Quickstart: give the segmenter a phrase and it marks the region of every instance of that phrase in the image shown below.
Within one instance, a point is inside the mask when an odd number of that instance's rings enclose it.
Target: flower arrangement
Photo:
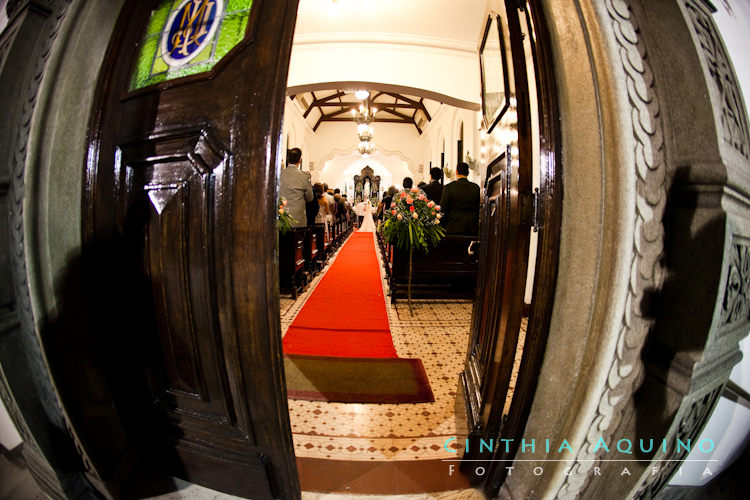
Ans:
[[[288,201],[283,197],[281,197],[279,202],[278,217],[278,226],[280,234],[285,234],[291,230],[292,223],[296,222],[288,212],[287,207]]]
[[[411,299],[412,255],[415,248],[427,253],[429,249],[436,246],[445,233],[445,229],[440,225],[441,213],[441,207],[433,201],[427,199],[423,191],[416,187],[395,195],[389,208],[385,210],[383,223],[380,230],[384,238],[399,248],[409,250],[408,295],[409,312],[413,315]]]
[[[416,248],[426,253],[439,242],[446,232],[440,224],[440,220],[442,216],[440,206],[433,201],[427,199],[426,195],[419,188],[413,187],[408,191],[404,191],[394,196],[391,205],[385,212],[385,220],[381,228],[384,238],[401,249]]]

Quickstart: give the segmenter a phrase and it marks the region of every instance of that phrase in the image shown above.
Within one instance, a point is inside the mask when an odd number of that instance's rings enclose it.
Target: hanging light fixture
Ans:
[[[357,134],[359,141],[358,148],[359,154],[367,155],[371,154],[376,149],[373,140],[374,130],[370,124],[374,119],[374,115],[378,112],[377,108],[369,108],[369,103],[364,102],[360,105],[358,110],[352,109],[351,111],[354,121],[357,125]],[[361,100],[368,99],[370,94],[365,90],[360,90],[355,93],[355,97]]]
[[[375,152],[375,146],[374,142],[370,140],[371,141],[361,141],[358,145],[358,150],[360,154],[365,155],[369,155]]]

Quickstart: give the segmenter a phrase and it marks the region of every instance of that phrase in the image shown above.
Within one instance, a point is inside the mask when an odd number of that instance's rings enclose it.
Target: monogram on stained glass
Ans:
[[[175,11],[167,24],[168,29],[162,37],[162,57],[171,66],[180,66],[187,63],[200,53],[201,49],[213,38],[218,22],[217,11],[223,10],[224,6],[222,0],[187,0]]]
[[[149,24],[138,49],[138,56],[129,88],[133,90],[161,82],[208,71],[233,48],[245,38],[252,0],[164,0],[152,11]]]

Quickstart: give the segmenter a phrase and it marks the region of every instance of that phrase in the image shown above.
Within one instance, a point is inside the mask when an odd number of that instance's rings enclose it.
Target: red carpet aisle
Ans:
[[[311,295],[289,329],[283,340],[284,352],[290,354],[325,356],[392,358],[397,357],[391,336],[377,257],[372,233],[355,232],[344,245],[333,263]]]
[[[356,232],[350,237],[287,331],[283,341],[288,397],[295,399],[363,403],[412,403],[433,402],[434,398],[421,360],[398,358],[391,335],[373,236],[372,232]]]

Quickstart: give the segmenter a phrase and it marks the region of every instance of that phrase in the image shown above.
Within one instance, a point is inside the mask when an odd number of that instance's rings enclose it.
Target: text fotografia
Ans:
[[[514,446],[519,453],[532,453],[544,451],[546,453],[563,453],[567,451],[573,454],[573,450],[566,438],[558,444],[552,443],[550,439],[537,440],[533,438],[529,440],[524,438],[519,441],[512,439],[483,439],[473,442],[474,447],[478,446],[478,453],[493,453],[499,450],[509,454]],[[667,453],[672,447],[669,440],[640,439],[635,443],[629,439],[624,438],[608,445],[601,436],[591,451],[593,453],[617,453],[629,455],[636,453],[650,453],[661,449],[662,453]],[[690,439],[682,440],[677,438],[674,443],[677,454],[683,451],[689,453],[695,448],[704,453],[711,453],[716,446],[711,438],[705,438],[694,444]],[[450,444],[458,441],[456,437],[450,437],[445,442],[443,447],[447,452],[458,453],[458,449],[451,449]],[[463,452],[471,452],[472,442],[466,438]]]
[[[473,467],[473,474],[478,477],[486,475],[489,462],[503,462],[510,463],[505,467],[508,477],[520,467],[530,467],[534,475],[539,476],[544,475],[544,462],[569,462],[569,466],[564,467],[563,474],[567,476],[576,475],[576,471],[582,472],[586,475],[601,476],[601,468],[597,466],[582,469],[573,465],[578,459],[572,458],[574,450],[566,439],[554,444],[550,439],[522,439],[518,441],[511,439],[470,440],[466,438],[464,452],[476,451],[489,454],[489,458],[482,458],[466,461],[483,463]],[[651,459],[640,459],[633,457],[634,453],[642,453],[646,454],[660,450],[665,454],[673,448],[678,452],[690,453],[694,449],[704,453],[711,453],[716,446],[710,437],[694,442],[689,439],[683,440],[677,439],[673,442],[666,440],[640,439],[635,443],[629,439],[621,439],[607,444],[601,436],[591,451],[595,453],[604,453],[600,458],[581,461],[588,462],[652,462],[650,475],[654,476],[661,472],[661,462],[674,462],[683,460]],[[509,454],[514,448],[517,452],[514,458],[497,460],[490,458],[498,450]],[[458,438],[452,437],[446,440],[443,447],[447,452],[458,453],[459,449],[452,449],[450,445],[458,446]],[[522,453],[546,452],[550,458],[525,459]],[[710,459],[687,460],[706,463],[702,476],[713,476],[708,463],[718,461]],[[448,464],[448,475],[452,476],[457,470],[457,464]],[[620,476],[632,475],[628,467],[623,467]],[[443,461],[448,462],[461,462],[465,460],[458,458]],[[556,452],[562,454],[568,451],[565,455],[555,456]],[[676,473],[682,475],[681,466]]]
[[[592,475],[596,477],[602,476],[601,467],[593,466],[590,471],[586,469],[582,470],[583,475],[587,476]],[[545,471],[544,467],[536,464],[532,464],[528,467],[532,469],[532,473],[536,476],[540,476],[544,475]],[[483,466],[477,466],[473,468],[473,476],[480,477],[486,476],[487,471],[487,467]],[[579,475],[573,466],[568,466],[564,468],[562,473],[566,476],[570,476]],[[504,466],[507,476],[512,476],[513,472],[523,466]],[[448,464],[448,475],[451,476],[457,472],[457,465],[453,464]],[[661,467],[652,465],[650,475],[653,477],[661,472]],[[629,467],[623,467],[619,474],[621,476],[632,476]],[[707,465],[701,474],[702,477],[713,476],[713,473]],[[677,471],[677,476],[683,476],[682,466]]]

